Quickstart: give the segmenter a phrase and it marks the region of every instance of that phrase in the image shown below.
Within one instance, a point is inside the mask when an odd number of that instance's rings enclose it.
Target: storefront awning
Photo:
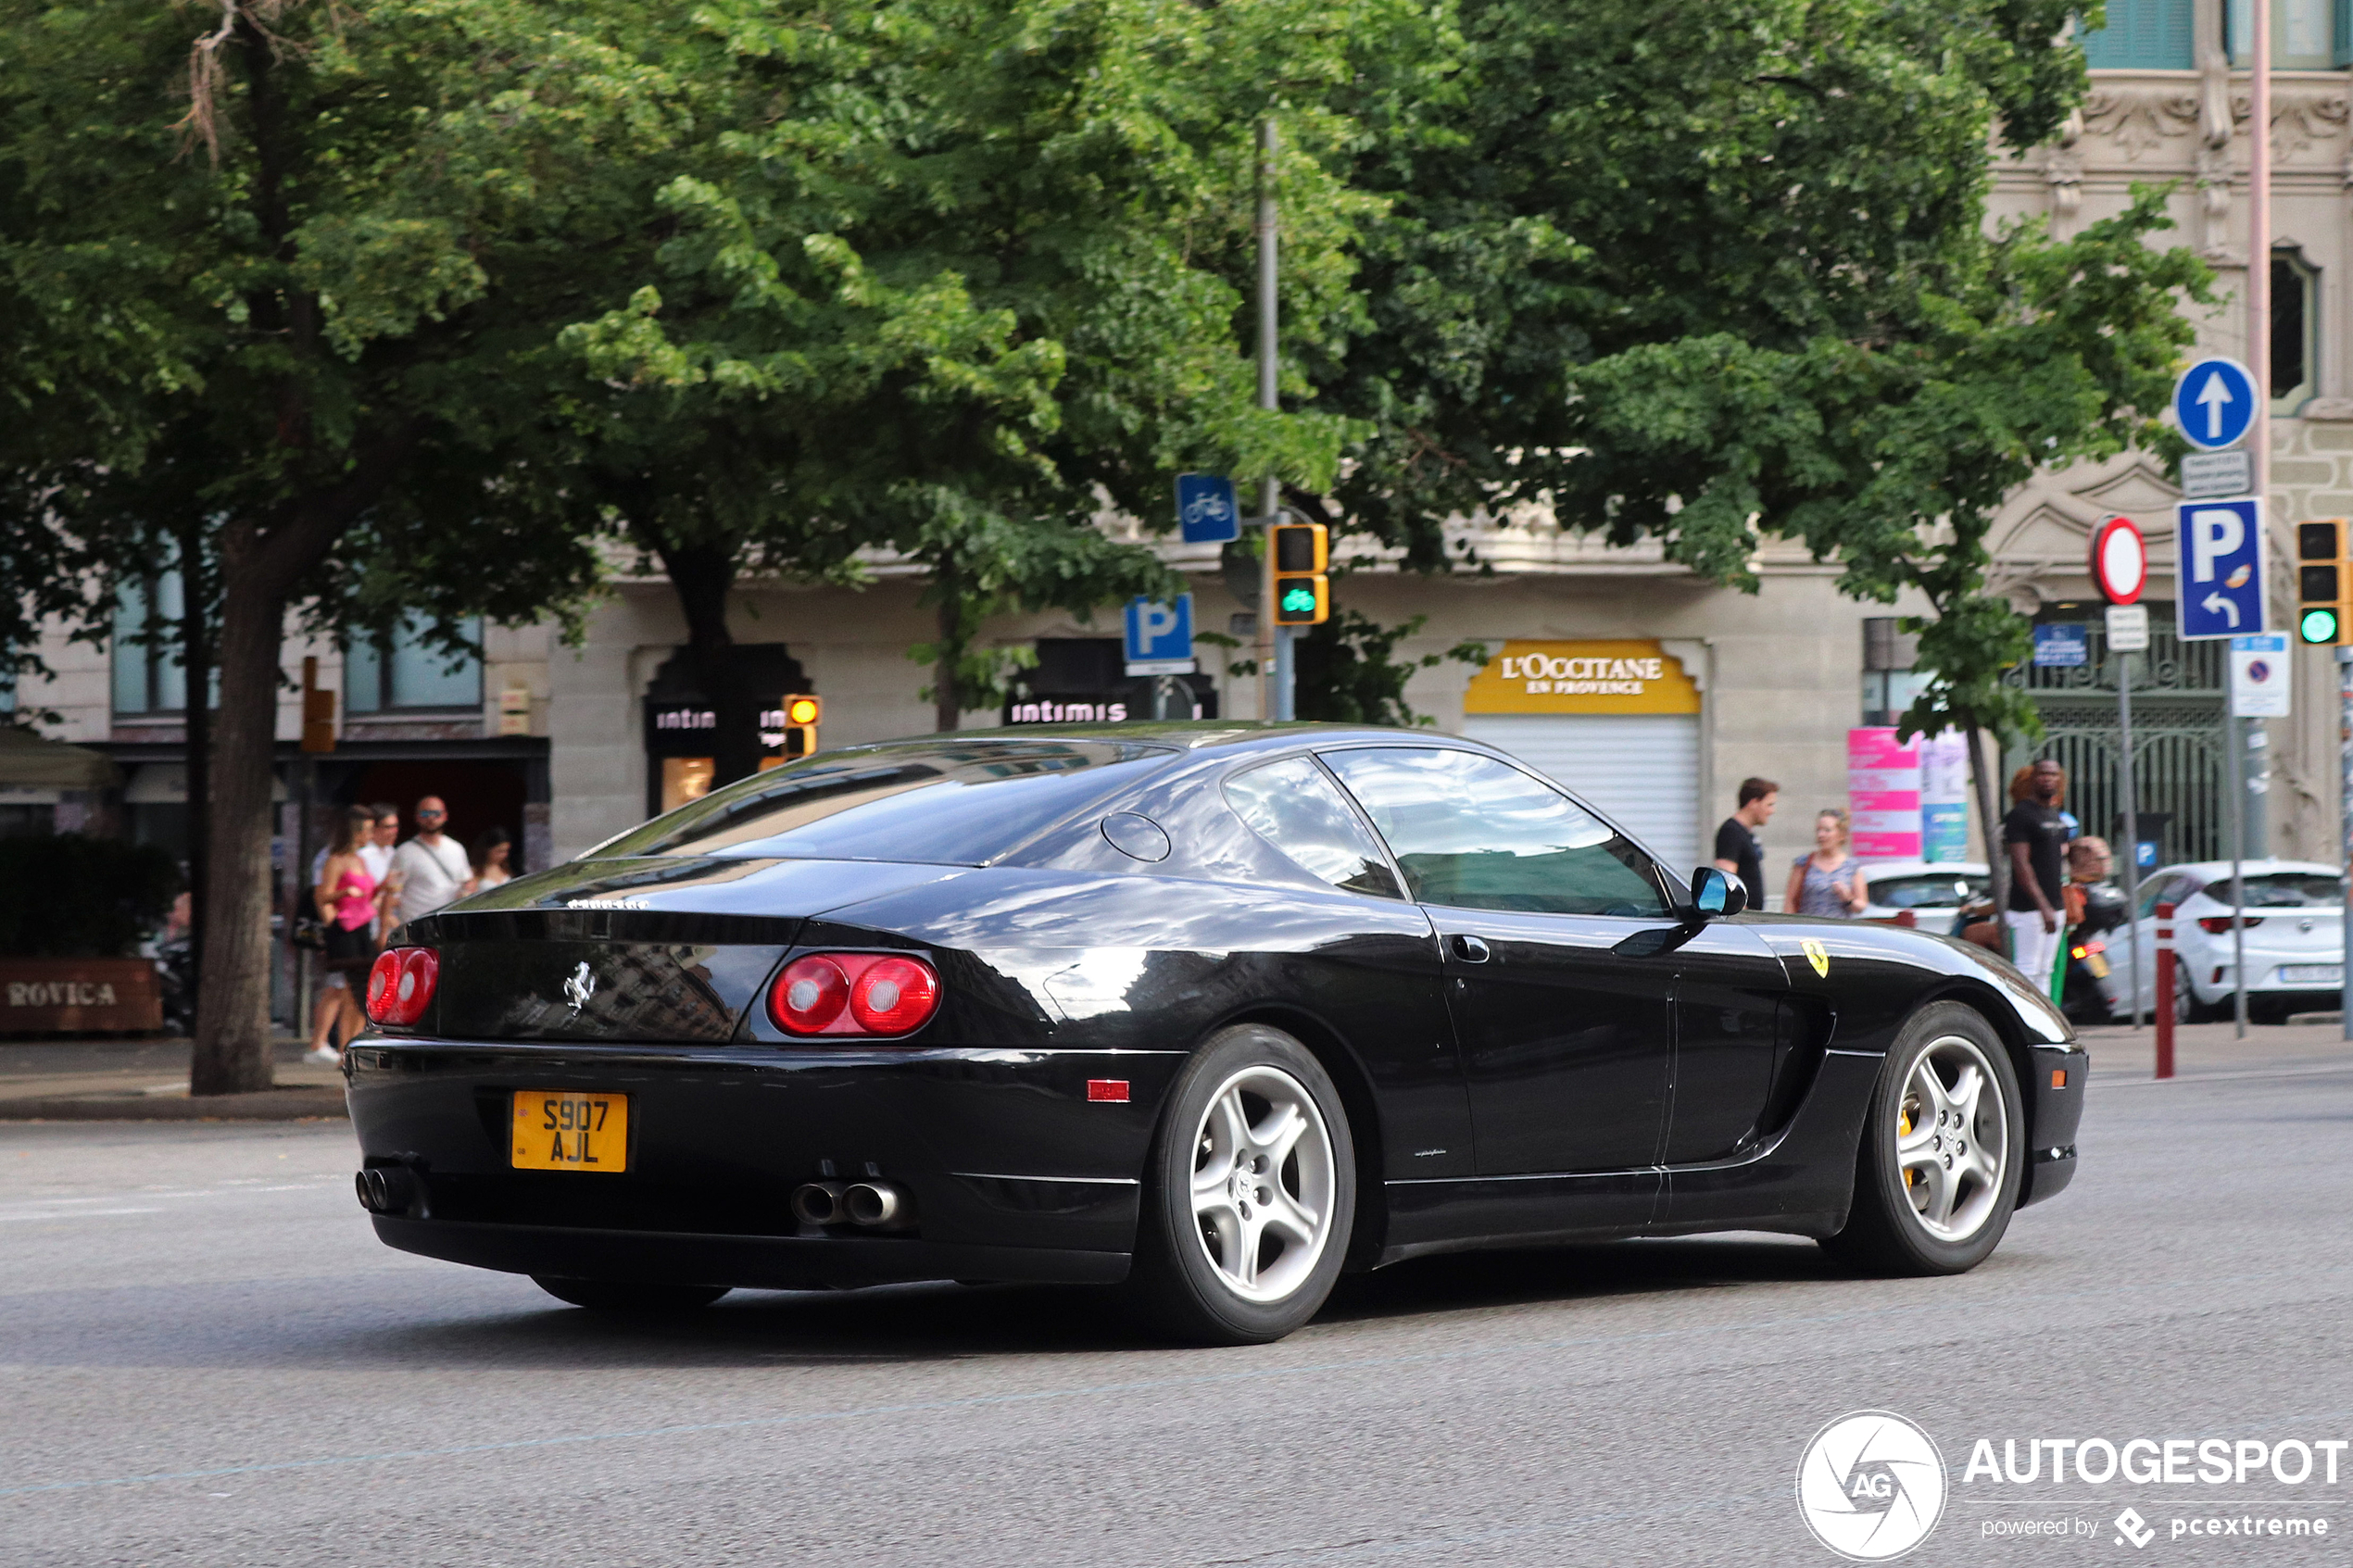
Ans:
[[[0,725],[0,785],[36,786],[75,789],[104,789],[120,784],[120,772],[113,761],[98,752],[44,738],[31,730],[14,724]]]

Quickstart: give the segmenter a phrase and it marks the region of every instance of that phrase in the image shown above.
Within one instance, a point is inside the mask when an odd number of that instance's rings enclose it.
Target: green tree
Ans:
[[[1452,661],[1478,668],[1488,662],[1489,648],[1478,641],[1461,641],[1447,651],[1397,659],[1396,648],[1419,632],[1428,618],[1418,614],[1395,626],[1385,626],[1353,609],[1335,606],[1329,619],[1301,634],[1294,643],[1295,709],[1301,720],[1413,727],[1433,723],[1432,717],[1416,712],[1404,699],[1404,687],[1416,672]],[[1249,672],[1255,673],[1255,661],[1247,661]]]
[[[16,416],[0,441],[15,528],[39,535],[10,560],[19,613],[72,597],[55,574],[100,561],[119,574],[137,566],[107,551],[135,529],[75,535],[72,519],[134,519],[168,471],[182,473],[217,577],[220,704],[213,738],[205,956],[194,1089],[209,1094],[267,1085],[269,794],[281,642],[293,607],[321,620],[384,618],[393,597],[435,611],[529,614],[593,574],[593,557],[569,545],[566,513],[522,458],[550,390],[556,331],[612,302],[608,250],[636,237],[644,202],[628,171],[678,132],[669,56],[688,24],[625,6],[497,0],[459,7],[391,0],[360,10],[286,0],[230,0],[205,16],[124,0],[70,6],[13,0],[0,67],[0,271]]]
[[[987,618],[1013,607],[1076,611],[1173,584],[1146,549],[1095,526],[1106,505],[1157,521],[1177,469],[1204,466],[1320,487],[1332,478],[1345,423],[1324,412],[1257,409],[1248,341],[1256,118],[1279,109],[1296,149],[1284,165],[1287,331],[1324,336],[1354,309],[1347,249],[1371,204],[1340,182],[1332,156],[1351,130],[1324,102],[1345,80],[1351,42],[1387,22],[1383,3],[1318,6],[1285,0],[1206,8],[1173,0],[892,0],[853,50],[828,41],[824,85],[790,101],[827,115],[823,131],[790,111],[713,137],[661,194],[676,226],[643,291],[569,340],[600,378],[709,420],[738,420],[766,432],[767,501],[702,533],[718,580],[761,558],[770,568],[849,574],[855,548],[886,547],[927,565],[937,634],[917,649],[941,728],[998,693],[1007,666],[977,643]],[[747,35],[737,66],[749,76],[798,69],[808,56]]]
[[[1922,660],[1935,677],[1906,721],[1913,729],[2030,726],[2032,710],[1998,679],[2025,646],[2023,623],[1984,592],[1985,526],[2001,497],[2037,467],[2166,441],[2153,419],[2187,327],[2179,307],[2207,298],[2208,272],[2191,255],[2145,243],[2167,225],[2156,195],[2061,244],[2034,225],[1985,233],[1991,146],[2032,146],[2059,123],[2086,88],[2080,49],[2056,44],[2072,7],[2064,0],[1745,0],[1702,7],[1466,0],[1430,25],[1429,48],[1461,61],[1443,94],[1378,96],[1352,178],[1390,203],[1390,221],[1367,231],[1363,270],[1371,329],[1306,368],[1325,404],[1368,427],[1338,494],[1353,522],[1403,550],[1409,566],[1441,569],[1447,516],[1531,502],[1621,544],[1649,535],[1702,575],[1755,590],[1748,564],[1762,536],[1793,536],[1844,566],[1843,589],[1872,601],[1916,588],[1936,611],[1922,629]]]

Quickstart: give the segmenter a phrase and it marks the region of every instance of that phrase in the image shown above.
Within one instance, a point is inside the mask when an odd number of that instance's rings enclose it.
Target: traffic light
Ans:
[[[2347,560],[2347,522],[2343,519],[2302,522],[2297,525],[2298,641],[2309,645],[2340,645],[2353,642],[2353,561]]]
[[[1273,623],[1279,626],[1304,626],[1323,623],[1329,616],[1328,582],[1326,572],[1328,557],[1328,529],[1319,523],[1279,523],[1270,529],[1274,565],[1273,594]]]
[[[822,716],[822,698],[813,695],[788,695],[784,700],[786,742],[785,749],[790,756],[806,756],[819,750],[818,734]]]

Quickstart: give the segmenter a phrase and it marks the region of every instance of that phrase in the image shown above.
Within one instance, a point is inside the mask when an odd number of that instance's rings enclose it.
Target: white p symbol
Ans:
[[[2209,582],[2215,577],[2215,559],[2236,554],[2246,540],[2245,523],[2239,512],[2233,508],[2196,508],[2191,514],[2194,582]]]
[[[1176,628],[1177,619],[1175,606],[1161,602],[1149,602],[1139,608],[1139,640],[1148,647],[1173,634]]]

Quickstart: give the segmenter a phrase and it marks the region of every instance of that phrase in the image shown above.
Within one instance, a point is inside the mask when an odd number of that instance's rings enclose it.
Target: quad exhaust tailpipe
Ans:
[[[794,1191],[790,1203],[796,1218],[806,1223],[821,1226],[851,1224],[869,1229],[889,1231],[908,1228],[913,1222],[912,1196],[897,1184],[879,1180],[865,1180],[849,1183],[828,1181],[804,1184]]]
[[[355,1179],[358,1199],[363,1208],[372,1213],[395,1216],[406,1216],[416,1204],[421,1193],[420,1184],[412,1172],[401,1167],[369,1167],[358,1173]]]

